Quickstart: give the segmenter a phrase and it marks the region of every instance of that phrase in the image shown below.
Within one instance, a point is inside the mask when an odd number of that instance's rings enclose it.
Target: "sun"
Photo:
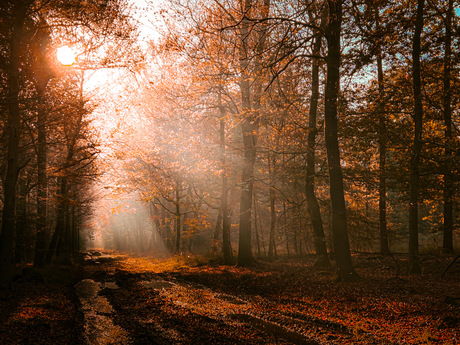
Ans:
[[[57,58],[58,60],[62,65],[69,66],[75,63],[76,59],[76,55],[75,51],[68,46],[63,46],[58,48],[56,54],[57,54]]]

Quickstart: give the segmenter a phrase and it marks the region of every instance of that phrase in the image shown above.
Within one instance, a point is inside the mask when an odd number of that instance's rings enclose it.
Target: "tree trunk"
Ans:
[[[349,245],[346,210],[344,195],[343,179],[340,158],[340,154],[337,129],[338,123],[338,101],[340,76],[339,72],[341,55],[340,50],[341,23],[342,15],[342,0],[328,0],[329,8],[329,22],[326,32],[328,51],[326,59],[327,67],[327,78],[325,90],[325,136],[330,185],[330,192],[332,215],[332,233],[337,266],[337,279],[341,281],[348,281],[355,280],[359,278],[353,267]]]
[[[288,228],[287,215],[286,204],[284,201],[283,206],[283,226],[285,234],[286,246],[287,255],[290,255],[289,237]]]
[[[253,260],[251,244],[251,213],[253,189],[253,174],[256,155],[256,133],[258,126],[252,113],[250,97],[249,54],[248,40],[250,22],[247,17],[247,13],[253,4],[250,0],[245,0],[242,12],[244,15],[241,23],[239,35],[240,37],[240,68],[241,76],[240,85],[242,108],[242,116],[244,117],[241,125],[243,138],[243,166],[241,186],[239,232],[239,239],[238,262],[238,266],[247,266],[252,264]]]
[[[37,90],[40,104],[38,109],[37,120],[37,224],[35,248],[34,265],[36,267],[41,267],[45,264],[46,244],[47,222],[47,205],[48,201],[47,192],[47,151],[46,128],[46,120],[47,116],[44,101],[44,97],[45,87],[38,86]]]
[[[13,251],[13,243],[15,228],[15,211],[16,187],[19,171],[19,147],[21,135],[21,124],[19,104],[19,76],[21,67],[20,58],[20,47],[22,39],[25,19],[28,7],[20,2],[16,2],[13,9],[14,21],[10,43],[10,59],[7,72],[8,102],[8,109],[6,131],[8,135],[7,158],[7,170],[3,188],[4,195],[3,202],[2,227],[0,238],[0,288],[4,288],[8,285]]]
[[[41,267],[45,264],[46,246],[47,224],[47,206],[48,202],[47,183],[47,118],[46,100],[45,95],[47,85],[53,74],[47,54],[47,50],[51,41],[50,33],[46,28],[46,21],[41,17],[39,17],[38,28],[34,35],[34,39],[31,43],[31,49],[36,59],[32,65],[32,69],[35,81],[35,86],[38,98],[38,104],[36,125],[37,127],[37,211],[36,234],[34,264],[35,267]]]
[[[259,233],[258,218],[257,205],[256,196],[255,193],[253,197],[254,207],[254,222],[255,236],[257,248],[257,257],[260,258],[261,256],[261,251],[260,244]]]
[[[215,255],[218,251],[219,243],[220,236],[223,231],[222,228],[222,210],[223,209],[219,208],[217,216],[216,223],[214,230],[213,237],[212,236],[211,253]]]
[[[386,209],[386,154],[387,142],[386,135],[385,112],[385,94],[384,85],[383,62],[381,51],[380,42],[376,41],[377,59],[378,82],[379,96],[377,109],[379,121],[378,132],[379,158],[379,206],[378,204],[379,212],[379,226],[380,248],[380,253],[389,253],[387,224]],[[375,5],[375,17],[377,29],[379,33],[380,26],[379,9],[377,5]]]
[[[416,21],[413,42],[412,56],[414,105],[414,136],[410,166],[410,181],[409,204],[409,254],[408,267],[409,273],[420,273],[421,269],[418,254],[418,235],[419,227],[418,218],[419,186],[420,176],[419,171],[420,157],[422,146],[423,107],[422,103],[421,84],[421,65],[420,61],[421,49],[421,35],[423,27],[423,20],[424,0],[418,0]]]
[[[454,187],[452,169],[452,163],[454,152],[452,148],[452,120],[451,97],[451,62],[452,40],[452,26],[453,4],[453,0],[449,0],[448,11],[446,17],[445,55],[444,56],[443,91],[444,100],[443,100],[445,132],[445,149],[444,182],[444,187],[443,200],[444,198],[443,216],[444,220],[443,225],[443,252],[448,253],[453,253],[453,207]]]
[[[157,235],[161,234],[161,226],[159,218],[160,214],[158,209],[155,203],[155,201],[153,201],[149,204],[151,205],[150,210],[151,219],[152,225],[152,229],[151,240],[149,246],[149,251],[153,251],[158,242],[157,237]],[[164,242],[165,242],[163,236],[161,236],[163,241]]]
[[[221,211],[220,215],[222,219],[222,246],[223,260],[225,265],[230,265],[234,263],[233,252],[231,245],[231,239],[230,234],[231,226],[231,222],[228,204],[228,182],[226,162],[226,146],[225,123],[225,119],[226,113],[225,108],[222,103],[222,90],[219,88],[218,100],[220,123],[219,135],[220,137],[220,153],[222,177],[221,178],[222,183],[221,198]]]
[[[321,213],[318,201],[315,192],[315,157],[317,126],[317,114],[319,95],[319,72],[320,62],[319,58],[312,58],[312,80],[309,119],[309,127],[307,140],[306,175],[306,185],[305,189],[308,212],[311,221],[314,239],[314,243],[316,252],[316,259],[315,266],[320,267],[330,267],[327,251],[326,242]],[[319,56],[321,48],[321,37],[319,32],[313,44],[312,56]],[[323,9],[320,27],[324,27],[324,23],[326,22],[327,8]]]
[[[275,179],[276,173],[276,158],[274,153],[269,153],[268,159],[268,163],[270,179],[269,201],[270,205],[270,224],[269,245],[268,256],[270,260],[275,258],[276,249],[275,236],[277,222],[277,218],[275,205],[276,201]]]
[[[48,249],[45,259],[46,264],[51,264],[54,256],[65,254],[66,255],[67,247],[66,249],[65,226],[65,208],[67,189],[67,181],[66,176],[62,176],[58,178],[59,193],[57,196],[56,224]],[[63,261],[67,261],[66,256]]]
[[[181,183],[179,179],[176,179],[175,203],[175,236],[176,234],[175,241],[175,252],[176,254],[180,252],[181,236],[181,224],[180,217],[181,219],[180,206],[180,189]]]
[[[251,22],[248,16],[252,6],[254,5],[251,0],[245,0],[242,9],[243,16],[241,23],[239,32],[240,52],[240,70],[241,74],[240,85],[242,104],[242,113],[244,118],[241,125],[243,134],[243,146],[244,156],[242,178],[242,185],[240,205],[239,241],[238,262],[238,266],[250,266],[254,261],[251,245],[251,215],[252,199],[254,176],[254,167],[256,159],[256,145],[261,105],[262,83],[260,79],[262,72],[261,55],[265,46],[267,22],[262,23],[260,29],[258,29],[257,43],[255,50],[254,69],[252,75],[256,86],[254,94],[254,101],[251,105],[251,76],[249,72],[249,62],[250,62],[248,41],[250,41],[250,36],[255,27],[250,29]],[[261,17],[267,19],[270,7],[270,0],[264,0]]]
[[[27,246],[28,244],[26,239],[27,237],[28,221],[29,223],[27,212],[27,196],[29,191],[28,186],[28,178],[22,177],[18,184],[18,192],[16,204],[16,234],[15,238],[14,261],[16,263],[22,263],[26,262],[27,254]]]

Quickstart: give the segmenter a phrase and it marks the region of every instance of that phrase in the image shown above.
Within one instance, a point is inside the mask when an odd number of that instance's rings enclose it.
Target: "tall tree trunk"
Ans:
[[[80,251],[79,244],[79,232],[75,205],[70,206],[69,219],[69,225],[71,229],[71,255],[74,260],[77,256],[79,251]]]
[[[212,239],[211,249],[211,253],[213,254],[217,254],[219,246],[219,240],[222,233],[223,232],[222,227],[222,211],[221,206],[218,210],[218,212],[216,222]]]
[[[42,17],[39,17],[38,27],[34,35],[34,39],[31,45],[31,49],[35,57],[34,63],[32,67],[38,99],[37,122],[36,120],[37,130],[37,211],[36,234],[34,265],[36,267],[41,267],[45,264],[47,224],[47,206],[48,202],[47,187],[47,132],[46,128],[47,124],[47,114],[45,93],[47,85],[53,74],[47,54],[51,39],[46,22]]]
[[[260,258],[261,256],[261,251],[260,244],[259,233],[258,218],[257,205],[256,196],[255,193],[253,197],[254,207],[254,223],[255,235],[257,250],[257,257]]]
[[[227,176],[228,170],[226,166],[226,145],[225,122],[226,111],[222,103],[222,90],[219,88],[218,100],[220,123],[220,127],[219,131],[220,137],[220,153],[222,177],[221,178],[222,187],[221,194],[221,205],[222,231],[222,246],[223,260],[225,265],[230,265],[234,263],[233,252],[231,245],[230,231],[231,229],[231,222],[228,201],[228,178]]]
[[[378,204],[379,212],[379,226],[380,248],[380,253],[390,253],[388,242],[387,220],[386,213],[386,195],[387,191],[386,180],[386,150],[387,146],[385,116],[385,95],[384,84],[383,61],[381,51],[380,41],[378,39],[376,43],[377,57],[378,87],[379,91],[379,96],[377,109],[379,121],[378,132],[379,158],[379,206]],[[377,31],[379,34],[380,25],[379,10],[378,5],[375,5],[374,12],[375,10],[375,18]]]
[[[175,204],[175,253],[180,253],[181,235],[181,222],[180,197],[180,193],[181,183],[179,179],[179,178],[176,179]]]
[[[254,69],[252,75],[255,80],[256,87],[254,93],[254,101],[251,105],[251,76],[249,72],[250,62],[248,41],[249,43],[250,39],[251,31],[256,30],[256,27],[250,29],[250,20],[248,16],[252,6],[255,6],[251,0],[245,0],[242,9],[243,17],[241,23],[239,32],[240,44],[240,69],[241,75],[240,86],[242,101],[242,111],[244,118],[242,122],[244,159],[242,177],[242,187],[240,205],[239,241],[238,266],[246,266],[252,264],[254,260],[252,253],[251,242],[251,215],[252,199],[254,176],[254,167],[256,159],[256,145],[261,105],[262,87],[262,82],[260,79],[262,72],[262,53],[265,47],[267,25],[267,21],[261,24],[258,30],[257,43],[255,50]],[[270,0],[264,0],[262,11],[261,18],[267,19],[270,7]]]
[[[22,39],[25,19],[28,7],[28,3],[20,1],[14,3],[13,8],[14,21],[11,39],[10,40],[10,57],[7,72],[8,102],[8,109],[6,131],[8,133],[7,160],[7,171],[3,188],[4,195],[3,202],[2,227],[0,238],[0,288],[4,288],[8,285],[12,258],[13,246],[13,241],[15,229],[15,213],[16,187],[19,171],[19,147],[21,135],[21,124],[19,104],[19,76],[21,68],[20,59],[20,47]]]
[[[270,223],[269,244],[268,255],[269,259],[275,259],[276,247],[275,237],[277,222],[276,207],[276,191],[275,187],[276,173],[276,158],[274,153],[269,153],[268,159],[268,163],[270,179],[269,201],[270,207]]]
[[[348,235],[342,171],[340,161],[340,154],[337,129],[338,123],[338,102],[340,74],[339,75],[341,53],[340,52],[341,21],[342,19],[342,0],[328,0],[329,10],[329,22],[326,31],[328,53],[326,58],[327,68],[327,77],[325,91],[325,136],[330,185],[330,193],[332,213],[332,234],[337,267],[337,279],[341,281],[349,281],[359,279],[359,277],[355,271],[352,263]]]
[[[37,91],[40,103],[37,116],[37,224],[35,248],[34,265],[36,267],[41,267],[45,264],[46,244],[47,222],[47,205],[48,201],[47,192],[47,174],[46,170],[47,166],[47,151],[46,128],[46,120],[47,116],[45,106],[44,95],[46,84],[44,86],[37,86]]]
[[[149,246],[149,251],[153,251],[158,241],[157,239],[157,235],[161,234],[161,226],[159,216],[160,218],[160,213],[155,203],[155,201],[151,201],[150,213],[152,225],[152,229],[151,240]],[[165,240],[162,235],[161,237],[164,243],[166,241]]]
[[[18,183],[18,192],[16,204],[16,234],[15,238],[14,261],[16,263],[22,263],[26,262],[27,254],[27,248],[26,250],[28,244],[26,240],[27,236],[28,223],[27,204],[27,196],[29,192],[28,183],[28,177],[22,177]]]
[[[308,212],[311,221],[314,239],[314,243],[316,252],[316,259],[315,266],[320,267],[330,267],[327,251],[326,242],[321,213],[318,201],[315,192],[315,156],[317,128],[317,113],[319,97],[319,76],[320,58],[312,58],[312,74],[310,106],[309,117],[309,127],[307,140],[306,175],[306,185],[305,189]],[[319,56],[321,48],[321,34],[318,32],[313,45],[312,56]],[[322,10],[321,26],[323,28],[327,18],[327,7]]]
[[[251,244],[251,213],[253,189],[253,174],[256,155],[256,132],[258,128],[252,110],[250,96],[249,55],[248,40],[250,22],[247,16],[252,4],[252,0],[245,0],[242,10],[243,16],[239,32],[240,44],[240,68],[241,76],[240,85],[242,110],[243,120],[241,125],[243,138],[243,169],[242,173],[240,205],[239,236],[238,266],[247,266],[253,263],[253,258]]]
[[[290,255],[289,236],[288,226],[287,217],[286,202],[283,202],[283,226],[285,234],[286,246],[287,255]]]
[[[65,231],[66,222],[65,221],[65,212],[67,188],[67,180],[66,176],[60,176],[58,179],[59,193],[57,196],[56,224],[45,258],[45,264],[51,264],[54,256],[60,254],[58,255],[66,254],[67,249],[65,245],[66,244]],[[67,261],[68,257],[64,257],[63,261]]]
[[[418,233],[419,229],[418,216],[419,192],[419,187],[420,175],[419,171],[420,157],[422,146],[423,107],[422,103],[421,84],[421,65],[420,61],[421,49],[421,35],[423,27],[423,20],[424,0],[418,0],[415,30],[413,41],[412,57],[414,104],[414,136],[410,166],[410,182],[409,205],[409,252],[408,269],[410,273],[420,273],[421,269],[418,254]]]
[[[452,120],[451,97],[451,62],[452,40],[452,26],[453,4],[453,0],[449,0],[448,11],[446,17],[445,53],[444,58],[443,89],[443,100],[445,132],[445,156],[446,162],[444,166],[444,193],[443,197],[444,201],[443,216],[444,220],[443,225],[443,252],[449,253],[453,253],[453,205],[454,189],[452,169],[452,161],[454,152],[451,147],[452,143]]]

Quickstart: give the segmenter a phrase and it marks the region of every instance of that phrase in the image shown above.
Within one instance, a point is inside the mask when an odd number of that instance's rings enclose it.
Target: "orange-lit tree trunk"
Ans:
[[[340,157],[337,128],[338,124],[338,102],[340,73],[339,75],[341,53],[340,47],[342,12],[342,0],[328,0],[329,10],[329,22],[326,30],[326,34],[328,51],[326,59],[327,69],[327,77],[325,91],[325,136],[330,186],[330,193],[332,213],[332,234],[337,267],[337,279],[343,281],[348,281],[355,280],[359,278],[353,267],[349,245],[346,210],[344,195],[343,178]]]
[[[262,86],[260,78],[262,73],[261,55],[265,46],[267,24],[266,20],[258,30],[257,41],[255,49],[254,68],[251,75],[250,70],[250,52],[249,42],[256,27],[250,27],[251,23],[249,17],[249,13],[254,3],[250,0],[244,0],[241,8],[243,16],[239,30],[240,71],[241,75],[240,83],[241,97],[241,104],[243,120],[241,125],[243,137],[243,170],[242,174],[240,208],[239,237],[238,266],[246,266],[252,264],[254,260],[252,253],[251,242],[251,215],[254,175],[254,167],[256,159],[256,146],[261,106]],[[270,7],[270,0],[264,0],[261,18],[267,18]],[[255,80],[256,87],[253,93],[253,101],[251,104],[251,77]]]
[[[408,267],[410,273],[420,273],[421,269],[418,254],[418,235],[419,227],[418,219],[419,187],[420,175],[419,171],[420,157],[422,146],[423,107],[422,101],[421,80],[421,65],[420,61],[421,49],[421,35],[423,28],[423,22],[424,0],[418,0],[417,5],[417,11],[414,36],[413,41],[412,58],[413,80],[414,110],[414,135],[410,165],[410,180],[409,203],[409,258]]]
[[[219,132],[220,136],[220,147],[222,179],[221,204],[222,232],[222,248],[224,264],[229,265],[234,263],[233,253],[231,245],[230,231],[231,227],[231,222],[228,203],[228,178],[227,176],[228,172],[226,166],[226,146],[225,123],[225,108],[222,103],[222,97],[221,90],[219,90],[218,99],[218,103],[220,115],[220,121],[219,119],[220,128]]]
[[[253,2],[249,0],[245,0],[242,6],[243,19],[242,19],[239,31],[240,49],[239,47],[240,59],[240,68],[241,78],[240,83],[242,122],[241,126],[243,138],[243,166],[241,186],[240,206],[239,235],[238,266],[246,266],[252,264],[253,258],[251,244],[251,213],[253,189],[253,175],[256,156],[256,146],[258,123],[254,117],[252,111],[250,95],[249,52],[249,35],[250,23],[247,16]]]

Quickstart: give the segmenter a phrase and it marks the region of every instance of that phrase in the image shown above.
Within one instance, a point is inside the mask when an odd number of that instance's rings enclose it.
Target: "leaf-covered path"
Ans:
[[[313,269],[313,257],[296,260],[280,260],[271,263],[259,262],[254,268],[242,268],[211,263],[201,258],[182,256],[159,260],[115,254],[114,256],[94,255],[81,267],[54,267],[35,275],[22,276],[13,282],[10,290],[0,294],[0,344],[67,344],[71,345],[144,344],[458,344],[460,337],[460,263],[454,263],[443,277],[442,273],[454,256],[423,256],[424,273],[419,276],[403,275],[405,260],[404,256],[386,257],[375,255],[354,256],[355,265],[363,280],[351,283],[338,283],[331,280],[333,271]]]
[[[151,259],[127,257],[88,266],[86,270],[87,276],[105,285],[100,294],[108,299],[114,310],[112,321],[128,333],[130,343],[137,344],[397,344],[401,343],[424,344],[434,343],[455,344],[459,339],[459,269],[453,269],[441,280],[440,270],[449,260],[425,257],[427,270],[422,277],[395,276],[399,265],[403,265],[402,258],[395,260],[374,255],[357,257],[357,266],[364,279],[357,283],[336,283],[331,280],[331,272],[314,270],[309,262],[262,263],[251,269],[201,264],[194,259],[176,258],[160,261]]]

